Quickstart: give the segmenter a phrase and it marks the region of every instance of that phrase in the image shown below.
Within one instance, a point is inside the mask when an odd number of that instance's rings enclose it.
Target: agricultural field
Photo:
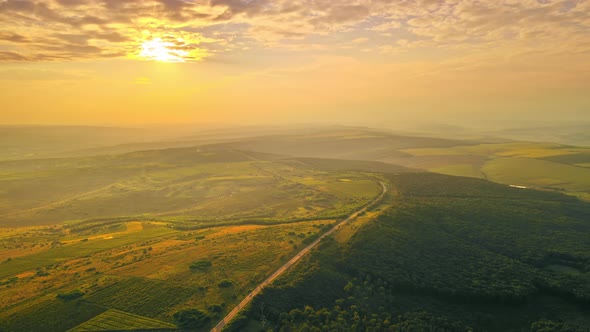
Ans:
[[[136,330],[140,329],[147,330],[156,330],[176,329],[176,326],[172,324],[132,314],[122,311],[114,309],[109,309],[109,310],[89,320],[82,324],[71,329],[67,332],[81,332],[92,331],[115,330],[121,331],[124,330]]]
[[[101,225],[96,233],[89,229],[80,235],[67,234],[66,226],[50,226],[26,228],[19,232],[12,230],[8,239],[29,239],[29,244],[23,245],[20,257],[2,261],[0,265],[3,274],[0,278],[0,306],[6,309],[0,313],[0,331],[34,330],[39,331],[64,330],[84,331],[128,315],[132,318],[116,328],[123,330],[135,327],[144,320],[147,324],[141,328],[175,326],[174,313],[189,308],[196,308],[206,313],[210,323],[230,308],[270,273],[331,225],[336,220],[317,220],[274,225],[246,225],[226,226],[183,231],[170,229],[153,222],[124,222],[106,227]],[[63,245],[29,252],[33,243],[50,242],[60,238]],[[64,318],[51,323],[50,315]],[[203,266],[195,263],[204,261],[209,262]],[[78,257],[72,253],[80,251]]]
[[[439,173],[451,175],[484,178],[499,183],[559,191],[577,196],[586,199],[590,199],[590,173],[588,167],[588,163],[590,159],[590,149],[545,143],[518,143],[486,144],[469,145],[444,148],[423,148],[405,149],[401,151],[423,160],[429,159],[436,160],[436,164],[422,164],[423,168]],[[483,159],[471,161],[467,159],[458,162],[458,158],[467,158],[469,157],[478,157]]]
[[[489,161],[482,169],[489,179],[496,182],[522,185],[553,189],[571,192],[582,192],[590,190],[590,169],[544,160],[525,158],[509,158],[497,158]]]
[[[68,229],[64,227],[58,228],[49,228],[54,231],[54,236],[47,238],[34,237],[36,229],[29,230],[25,233],[20,233],[8,239],[3,239],[0,243],[0,255],[3,259],[1,265],[0,278],[24,272],[28,270],[41,268],[73,259],[89,255],[114,248],[130,245],[139,241],[148,241],[177,232],[171,228],[151,223],[130,222],[122,225],[124,230],[89,236],[67,235]],[[46,228],[40,228],[38,232],[43,232]]]

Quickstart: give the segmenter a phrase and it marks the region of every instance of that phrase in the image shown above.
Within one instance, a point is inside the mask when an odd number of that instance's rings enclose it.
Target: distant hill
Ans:
[[[460,145],[476,144],[480,142],[413,136],[401,136],[374,130],[360,129],[334,130],[323,130],[304,135],[280,135],[249,138],[226,144],[230,146],[246,150],[250,150],[284,154],[302,157],[314,157],[344,159],[373,160],[387,158],[409,156],[399,150],[407,148],[430,147],[448,147]]]
[[[55,154],[73,150],[93,148],[113,145],[133,142],[137,142],[149,140],[150,134],[150,130],[131,128],[97,127],[84,126],[0,126],[0,160],[5,159],[30,159],[51,156]]]
[[[0,161],[0,225],[20,226],[92,220],[146,219],[170,222],[190,228],[212,225],[244,223],[279,223],[297,220],[335,218],[345,215],[379,193],[380,187],[377,182],[358,171],[405,171],[404,167],[374,162],[326,160],[295,160],[279,155],[210,146],[139,151],[115,155],[27,160]]]

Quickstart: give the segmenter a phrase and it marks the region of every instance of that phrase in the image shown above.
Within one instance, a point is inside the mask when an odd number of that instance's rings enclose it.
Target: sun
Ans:
[[[185,62],[185,58],[189,53],[183,50],[174,49],[175,45],[173,43],[164,41],[160,38],[156,38],[151,40],[145,41],[142,45],[142,49],[139,55],[149,60],[164,62]]]

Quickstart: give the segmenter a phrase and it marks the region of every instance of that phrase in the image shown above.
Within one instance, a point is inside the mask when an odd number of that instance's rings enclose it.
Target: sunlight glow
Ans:
[[[146,41],[142,44],[142,49],[139,55],[145,59],[163,62],[185,62],[185,57],[188,56],[188,52],[183,50],[173,49],[177,46],[173,43],[164,41],[160,38],[156,38],[152,40]]]

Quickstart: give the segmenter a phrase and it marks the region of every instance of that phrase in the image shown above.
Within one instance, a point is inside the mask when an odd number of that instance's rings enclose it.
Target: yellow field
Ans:
[[[520,156],[534,158],[546,157],[551,156],[577,153],[581,151],[588,151],[585,149],[570,149],[558,144],[532,143],[525,143],[520,142],[516,143],[490,144],[484,144],[461,146],[446,148],[427,148],[405,149],[400,151],[416,156],[451,156],[456,155],[503,156]]]

